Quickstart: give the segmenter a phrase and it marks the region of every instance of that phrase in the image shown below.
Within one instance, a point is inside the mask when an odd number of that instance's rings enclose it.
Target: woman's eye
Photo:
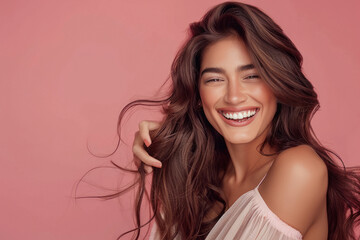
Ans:
[[[212,82],[219,82],[223,80],[219,78],[214,78],[212,79],[206,80],[205,83]]]
[[[259,76],[257,75],[250,75],[244,78],[247,79],[252,79],[259,78]]]

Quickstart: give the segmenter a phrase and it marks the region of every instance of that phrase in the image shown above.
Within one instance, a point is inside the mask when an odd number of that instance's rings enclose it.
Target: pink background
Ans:
[[[130,147],[124,147],[121,153],[108,159],[98,159],[89,154],[86,147],[87,141],[93,152],[99,154],[112,152],[116,142],[116,125],[118,112],[129,100],[141,97],[151,97],[169,74],[170,65],[177,50],[184,40],[188,24],[200,18],[208,8],[220,2],[215,0],[179,1],[92,1],[19,0],[15,1],[1,1],[0,6],[0,180],[0,239],[115,239],[119,234],[133,226],[130,203],[133,196],[131,192],[120,200],[105,201],[91,200],[73,200],[75,183],[90,168],[101,165],[107,165],[110,159],[125,166],[131,158]],[[358,153],[360,129],[359,89],[360,85],[360,39],[359,16],[360,2],[356,0],[348,1],[309,0],[297,1],[279,0],[265,1],[246,1],[260,7],[278,23],[295,43],[304,56],[304,71],[316,87],[322,106],[312,123],[322,143],[339,153],[347,165],[359,165]],[[110,169],[104,169],[90,175],[89,181],[111,187],[116,186],[123,175]],[[144,112],[129,119],[124,132],[126,142],[131,145],[134,131],[139,119],[156,119],[157,114]],[[83,186],[78,193],[92,194],[100,192]],[[119,184],[123,185],[132,179],[126,175]]]

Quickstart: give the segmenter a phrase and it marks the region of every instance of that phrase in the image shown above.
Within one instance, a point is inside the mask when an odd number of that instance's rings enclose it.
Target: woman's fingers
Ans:
[[[139,124],[139,132],[143,142],[144,142],[147,147],[149,147],[150,146],[152,142],[150,136],[150,131],[158,129],[160,127],[160,123],[159,122],[149,121],[141,121]]]
[[[146,173],[150,173],[154,170],[153,169],[151,166],[144,164],[144,169]],[[139,167],[141,165],[141,161],[134,155],[134,161],[136,166]]]
[[[138,167],[140,163],[138,160],[142,161],[143,162],[147,165],[151,166],[161,168],[162,165],[160,161],[154,158],[147,153],[143,146],[143,140],[141,137],[139,132],[136,132],[132,151],[133,149],[134,156],[138,159],[135,159],[135,163]],[[147,166],[145,168],[146,170],[150,168]]]

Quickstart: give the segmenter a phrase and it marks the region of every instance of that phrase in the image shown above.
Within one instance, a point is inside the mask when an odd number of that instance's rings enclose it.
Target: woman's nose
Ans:
[[[242,85],[238,82],[232,82],[234,83],[229,83],[227,87],[226,93],[224,97],[225,102],[226,102],[233,105],[234,104],[238,104],[245,101],[247,99],[247,95],[245,94],[245,90]]]

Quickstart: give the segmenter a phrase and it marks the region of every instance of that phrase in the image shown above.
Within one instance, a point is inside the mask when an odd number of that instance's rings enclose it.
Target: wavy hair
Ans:
[[[120,136],[120,124],[125,113],[131,108],[141,105],[163,107],[164,119],[160,128],[151,133],[152,143],[147,152],[162,162],[162,169],[154,169],[150,197],[150,201],[155,219],[162,239],[174,239],[176,235],[184,239],[204,239],[225,211],[226,203],[222,196],[221,183],[230,157],[222,137],[208,122],[199,104],[200,100],[198,85],[200,65],[203,51],[208,45],[230,35],[236,35],[244,41],[254,64],[262,79],[268,84],[278,101],[277,111],[272,121],[270,130],[260,149],[267,144],[276,149],[277,154],[289,148],[304,144],[311,146],[324,161],[328,170],[327,212],[328,216],[328,240],[355,239],[354,229],[360,222],[360,179],[359,168],[345,168],[343,162],[335,153],[321,145],[313,132],[310,121],[319,107],[317,96],[312,85],[302,72],[302,56],[292,42],[272,19],[257,8],[243,3],[225,2],[209,10],[201,20],[190,25],[189,37],[176,56],[171,68],[172,88],[167,98],[160,100],[136,100],[124,107],[119,117],[118,131]],[[138,196],[136,202],[137,227],[131,231],[136,232],[136,240],[144,224],[140,224],[140,209],[145,193],[145,172],[142,164],[138,169],[139,179]]]

